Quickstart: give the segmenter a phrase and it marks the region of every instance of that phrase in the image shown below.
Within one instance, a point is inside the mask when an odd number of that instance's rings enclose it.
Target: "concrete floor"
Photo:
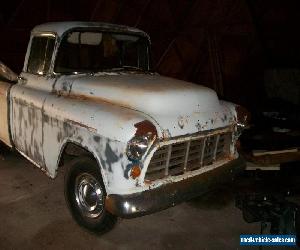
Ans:
[[[241,211],[235,208],[232,192],[228,189],[216,192],[212,195],[205,196],[192,202],[188,202],[155,214],[131,220],[120,220],[114,230],[101,237],[87,232],[78,226],[72,219],[66,207],[63,192],[63,172],[54,180],[50,179],[26,160],[15,152],[0,158],[0,249],[258,249],[258,247],[245,248],[239,246],[239,234],[258,234],[260,230],[260,223],[248,224],[243,220]]]

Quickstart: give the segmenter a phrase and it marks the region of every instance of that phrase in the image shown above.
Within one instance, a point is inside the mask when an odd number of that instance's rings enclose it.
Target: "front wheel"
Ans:
[[[111,230],[117,221],[117,217],[108,212],[105,208],[105,202],[106,194],[105,189],[98,165],[94,160],[86,157],[77,159],[71,163],[65,177],[65,198],[73,217],[79,225],[89,230],[90,231],[102,234]]]

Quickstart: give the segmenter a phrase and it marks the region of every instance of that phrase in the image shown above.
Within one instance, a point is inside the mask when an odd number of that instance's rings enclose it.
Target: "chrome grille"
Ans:
[[[182,174],[187,171],[191,171],[208,166],[230,155],[230,144],[232,133],[230,132],[225,132],[220,134],[208,135],[208,136],[181,142],[177,142],[173,144],[163,146],[155,152],[151,160],[146,173],[145,179],[152,180],[160,179],[170,175],[173,176]]]

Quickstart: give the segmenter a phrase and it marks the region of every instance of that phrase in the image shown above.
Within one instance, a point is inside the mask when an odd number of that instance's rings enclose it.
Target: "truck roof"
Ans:
[[[83,22],[74,21],[70,22],[51,22],[38,25],[33,28],[32,33],[48,32],[55,33],[59,36],[61,36],[67,31],[74,28],[98,28],[104,30],[108,30],[124,32],[130,32],[142,34],[148,37],[149,38],[147,34],[143,31],[136,28],[131,27],[123,25],[111,24],[112,23],[94,22]]]

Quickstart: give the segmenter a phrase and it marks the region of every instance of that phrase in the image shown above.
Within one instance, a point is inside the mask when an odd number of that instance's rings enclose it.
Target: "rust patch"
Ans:
[[[67,97],[70,98],[75,99],[79,101],[85,101],[103,105],[104,104],[109,105],[113,105],[111,106],[116,107],[121,108],[119,107],[130,109],[125,112],[120,113],[120,118],[123,120],[130,120],[136,116],[134,109],[130,103],[122,102],[114,102],[111,100],[104,98],[94,96],[80,95],[76,95],[71,92],[68,94],[65,92],[54,91],[53,93],[59,96]]]
[[[68,123],[70,123],[76,125],[74,126],[79,126],[85,128],[94,133],[97,133],[97,130],[95,128],[91,127],[88,126],[79,122],[71,120],[69,120],[69,119],[65,121]]]
[[[151,132],[153,137],[157,137],[157,132],[156,128],[150,121],[146,120],[143,121],[138,123],[137,123],[134,125],[137,129],[135,133],[136,136],[142,136],[150,132]]]
[[[132,105],[129,103],[119,101],[115,102],[107,98],[93,96],[87,95],[82,95],[75,94],[71,91],[69,94],[65,93],[59,93],[60,96],[66,96],[70,98],[77,99],[77,100],[90,101],[96,103],[103,103],[103,102],[118,106],[122,106],[127,108],[131,108],[132,110]],[[57,92],[56,90],[56,94],[58,94]]]

